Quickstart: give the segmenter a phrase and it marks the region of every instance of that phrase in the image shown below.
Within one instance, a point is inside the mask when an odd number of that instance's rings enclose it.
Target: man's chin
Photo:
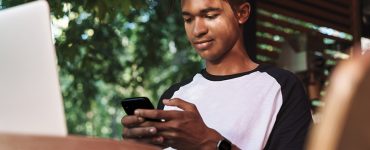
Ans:
[[[210,57],[211,59],[211,57],[208,51],[206,50],[196,50],[196,51],[200,57],[204,60],[208,60]]]
[[[218,64],[220,62],[220,58],[213,55],[200,55],[201,58],[205,61],[209,63],[216,64]]]

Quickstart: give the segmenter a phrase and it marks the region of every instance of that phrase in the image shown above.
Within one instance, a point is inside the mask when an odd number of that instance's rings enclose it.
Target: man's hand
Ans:
[[[216,149],[216,144],[222,137],[219,133],[212,129],[207,127],[203,121],[195,105],[187,102],[180,99],[173,99],[169,100],[163,100],[164,105],[178,107],[184,111],[177,111],[173,110],[169,111],[157,110],[147,110],[139,109],[135,111],[135,115],[128,118],[123,119],[123,123],[127,125],[137,125],[136,128],[129,128],[124,132],[124,136],[137,137],[143,136],[148,137],[153,139],[145,139],[145,141],[172,147],[178,149]],[[166,121],[164,122],[157,122],[141,121],[140,118],[163,119]],[[149,131],[154,130],[154,133]]]
[[[122,136],[124,139],[125,140],[130,140],[143,143],[152,144],[163,147],[164,146],[159,144],[162,142],[156,142],[155,140],[159,138],[157,137],[156,139],[157,133],[157,129],[154,127],[141,127],[143,123],[144,124],[146,122],[145,119],[136,115],[132,115],[128,116],[124,116],[121,121],[122,125],[124,126],[122,134]]]
[[[147,143],[157,145],[163,147],[172,147],[178,149],[216,149],[216,144],[222,137],[219,133],[212,129],[207,127],[203,121],[195,105],[184,101],[180,99],[173,99],[169,100],[163,100],[164,105],[178,107],[184,111],[177,111],[173,110],[169,111],[159,110],[149,110],[139,109],[135,111],[135,115],[128,116],[124,116],[121,121],[124,127],[122,135],[124,139]],[[164,119],[166,122],[157,122],[147,121],[143,118],[158,119]]]

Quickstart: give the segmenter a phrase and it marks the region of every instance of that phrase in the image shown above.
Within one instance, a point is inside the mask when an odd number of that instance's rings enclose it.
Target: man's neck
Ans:
[[[213,75],[230,75],[245,72],[250,71],[254,69],[259,65],[257,64],[251,60],[243,47],[239,47],[241,48],[234,48],[227,53],[221,60],[216,62],[206,61],[206,68],[207,72]]]

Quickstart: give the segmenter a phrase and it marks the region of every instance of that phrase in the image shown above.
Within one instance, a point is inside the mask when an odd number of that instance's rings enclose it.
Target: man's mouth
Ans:
[[[210,39],[212,40],[204,40],[194,41],[193,43],[194,47],[198,50],[204,50],[209,49],[212,45],[214,40]]]

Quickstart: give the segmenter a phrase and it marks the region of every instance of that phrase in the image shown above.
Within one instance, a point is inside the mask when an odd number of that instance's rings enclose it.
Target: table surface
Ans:
[[[109,139],[96,138],[79,136],[70,135],[65,137],[61,136],[60,137],[56,136],[32,135],[11,134],[5,133],[0,133],[0,149],[5,150],[82,150],[86,149],[87,150],[120,150],[156,150],[161,148],[149,145],[143,144],[130,141],[120,141]]]

